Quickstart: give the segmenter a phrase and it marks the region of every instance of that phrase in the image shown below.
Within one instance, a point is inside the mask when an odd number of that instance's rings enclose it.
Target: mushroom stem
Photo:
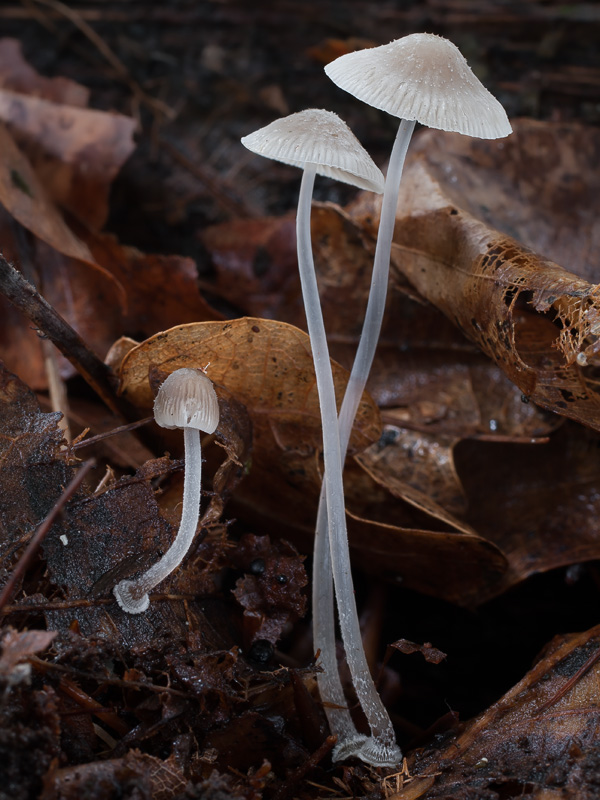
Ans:
[[[297,242],[299,270],[315,369],[322,421],[324,468],[331,568],[334,580],[342,638],[348,665],[357,696],[372,732],[372,741],[357,735],[348,712],[338,715],[335,721],[340,723],[342,730],[333,730],[341,739],[336,749],[337,759],[368,752],[368,761],[380,765],[396,765],[400,756],[390,719],[372,680],[363,648],[353,587],[346,526],[340,442],[334,385],[313,260],[310,229],[311,201],[316,169],[307,163],[304,169],[297,212]],[[328,640],[322,643],[322,652],[328,660],[327,670],[336,681],[337,663],[332,673],[335,639],[330,629]],[[319,586],[324,586],[330,575],[329,568],[326,564],[327,576],[318,575]],[[338,701],[344,697],[341,687],[332,689]]]
[[[407,150],[415,127],[415,121],[401,120],[390,158],[382,204],[371,286],[362,334],[352,370],[346,389],[339,417],[340,463],[344,463],[352,427],[358,406],[364,390],[373,360],[381,328],[386,302],[390,257],[400,182]],[[313,566],[313,630],[315,649],[320,650],[324,672],[317,676],[321,696],[336,705],[343,705],[343,692],[335,658],[335,629],[331,561],[327,546],[328,506],[326,499],[328,488],[323,480],[317,517]],[[343,715],[349,715],[347,710],[327,709],[330,728],[335,732],[348,724]],[[392,727],[387,715],[382,729],[377,731],[371,726],[373,736],[395,744]],[[347,753],[338,747],[334,752],[334,759],[343,759]],[[367,740],[365,761],[375,742]],[[399,752],[391,757],[397,759]]]
[[[136,580],[123,580],[114,587],[113,592],[120,607],[128,613],[135,614],[144,612],[149,606],[149,592],[177,568],[190,548],[197,529],[200,508],[201,488],[201,468],[202,464],[200,430],[187,427],[182,430],[184,435],[185,467],[182,512],[179,529],[172,545],[157,563]]]
[[[339,420],[341,453],[344,459],[357,409],[365,387],[375,354],[384,315],[387,293],[391,250],[400,185],[406,154],[415,126],[415,121],[401,119],[390,157],[382,203],[370,290],[364,323],[357,352],[343,401]]]

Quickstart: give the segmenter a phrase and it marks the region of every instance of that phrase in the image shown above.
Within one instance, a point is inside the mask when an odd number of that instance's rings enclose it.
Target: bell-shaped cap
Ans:
[[[384,188],[384,176],[344,121],[334,113],[320,109],[308,109],[279,119],[241,139],[242,144],[254,153],[301,168],[308,164],[315,166],[317,173],[376,193],[382,193]]]
[[[213,433],[219,424],[219,409],[217,397],[211,380],[200,369],[182,368],[171,373],[159,388],[154,404],[155,421],[162,427],[170,429],[181,428],[194,428],[207,433]]]
[[[345,54],[327,65],[324,70],[334,83],[365,103],[407,120],[415,120],[429,127],[456,132],[484,139],[502,138],[510,134],[512,130],[504,108],[474,75],[466,60],[454,44],[442,37],[432,34],[410,34],[386,45]]]

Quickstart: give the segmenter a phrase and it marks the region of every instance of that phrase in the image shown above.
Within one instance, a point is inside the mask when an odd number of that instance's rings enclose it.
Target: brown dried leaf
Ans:
[[[211,227],[202,232],[201,238],[210,253],[217,276],[217,286],[221,295],[249,315],[277,319],[305,329],[306,323],[297,263],[295,222],[291,216],[247,220],[235,220]],[[337,340],[358,342],[369,291],[373,251],[373,244],[364,238],[362,229],[340,207],[330,203],[313,203],[311,218],[311,233],[321,304],[331,346],[335,349]]]
[[[17,146],[5,125],[0,122],[0,202],[12,217],[38,238],[59,252],[68,257],[85,261],[92,261],[92,257],[87,245],[78,238],[66,224],[63,217],[50,198],[29,161]],[[3,97],[0,89],[0,102]]]
[[[461,524],[457,520],[451,521],[451,514],[464,514],[466,507],[464,492],[454,466],[453,449],[457,440],[439,435],[420,433],[392,426],[385,426],[380,440],[355,458],[373,479],[388,489],[393,496],[401,498],[432,515],[461,529]]]
[[[200,239],[211,255],[217,278],[216,291],[229,302],[251,316],[279,319],[294,324],[303,324],[298,320],[299,282],[295,244],[295,223],[292,217],[234,220],[207,228],[200,232]]]
[[[569,182],[574,160],[598,151],[598,134],[575,126],[566,142],[558,138],[565,126],[527,122],[515,125],[515,134],[505,143],[478,142],[456,135],[444,136],[444,164],[434,144],[440,133],[431,131],[421,138],[403,178],[393,258],[396,269],[504,370],[508,377],[535,403],[598,428],[600,398],[595,390],[596,353],[600,348],[596,327],[600,308],[596,285],[571,273],[490,227],[492,200],[484,206],[483,197],[493,198],[497,180],[504,191],[500,193],[500,218],[508,228],[507,197],[531,192],[523,181],[520,166],[523,152],[538,151],[536,166],[544,171],[544,181],[557,180],[560,188]],[[579,223],[583,219],[573,251],[566,251],[567,238],[562,214],[566,202],[546,208],[544,231],[530,237],[533,242],[553,250],[549,227],[552,219],[557,254],[574,270],[578,254],[584,271],[589,267],[582,255],[595,249],[595,226],[590,223],[599,184],[596,158],[583,169],[581,162],[577,169],[579,191],[565,191],[564,199],[571,209],[566,219]],[[537,215],[514,202],[509,218],[522,218],[517,234],[522,235],[525,228],[537,231]],[[482,178],[471,177],[481,162],[491,168]],[[504,172],[495,168],[500,147]],[[474,202],[467,199],[472,183],[476,186]],[[533,191],[544,197],[539,179]],[[427,159],[431,142],[433,164]],[[559,196],[554,191],[550,203]]]
[[[380,342],[369,382],[369,391],[384,409],[384,420],[415,429],[461,437],[476,435],[518,439],[542,436],[560,424],[560,420],[535,406],[521,403],[522,392],[487,358],[483,357],[437,309],[407,296],[408,286],[402,285],[402,293],[390,293]],[[212,227],[203,233],[203,240],[212,256],[222,294],[247,313],[274,318],[305,328],[305,321],[295,254],[295,232],[288,217],[279,219],[239,220]],[[350,208],[350,214],[332,203],[313,203],[311,223],[312,240],[321,301],[332,356],[348,369],[352,367],[369,293],[374,246],[373,220],[377,212],[364,193]]]
[[[420,754],[410,759],[408,766],[411,777],[394,796],[395,800],[410,800],[434,798],[438,800],[460,800],[480,796],[501,796],[508,800],[525,796],[538,798],[554,796],[587,798],[595,796],[599,777],[598,764],[597,688],[600,677],[600,627],[583,633],[570,635],[553,641],[541,659],[517,685],[481,715],[469,723],[438,751]]]
[[[91,762],[86,764],[51,769],[46,777],[41,800],[77,800],[88,795],[92,786],[95,796],[112,797],[117,786],[121,795],[134,797],[144,800],[171,800],[186,788],[187,782],[172,755],[166,761],[137,750],[131,750],[122,758]]]
[[[0,361],[0,494],[2,501],[0,508],[0,566],[5,570],[36,527],[41,523],[60,495],[63,488],[69,481],[73,471],[59,455],[63,435],[58,427],[59,413],[44,414],[40,412],[35,396],[16,376],[7,371]]]
[[[349,539],[355,561],[364,569],[377,575],[379,580],[386,580],[464,606],[476,605],[491,594],[497,593],[507,566],[506,558],[495,545],[475,533],[466,533],[461,530],[449,529],[448,525],[435,525],[435,520],[424,515],[413,520],[405,507],[390,503],[389,496],[384,496],[382,508],[370,507],[367,516],[358,516],[348,504],[347,510]]]
[[[78,107],[18,93],[0,88],[0,118],[8,127],[14,138],[27,156],[49,197],[85,225],[94,230],[102,229],[107,217],[110,185],[121,167],[134,148],[133,135],[136,124],[135,119],[118,114]]]
[[[206,322],[180,326],[156,335],[129,352],[124,359],[119,372],[122,394],[138,408],[150,408],[154,399],[148,378],[151,366],[170,372],[185,366],[200,367],[210,362],[209,375],[216,385],[221,385],[246,406],[253,423],[253,456],[251,473],[242,486],[246,498],[256,491],[257,484],[264,486],[273,480],[272,494],[289,483],[301,489],[307,484],[318,485],[318,456],[321,446],[320,417],[313,363],[307,335],[290,325],[262,319],[244,318],[226,322]],[[351,450],[360,450],[379,435],[378,409],[366,393],[358,410],[356,426],[350,443]],[[333,370],[337,396],[341,397],[347,378],[345,371],[333,362]],[[262,491],[260,501],[267,511],[271,498]]]
[[[126,310],[120,327],[142,339],[174,325],[197,321],[223,319],[222,315],[210,307],[199,292],[197,267],[192,259],[174,255],[170,256],[145,254],[134,248],[121,245],[113,235],[89,233],[79,225],[74,228],[89,247],[95,261],[110,273],[123,288],[126,298]]]
[[[41,75],[24,60],[20,40],[9,38],[2,38],[0,42],[0,87],[17,93],[41,97],[52,102],[81,107],[87,106],[90,92],[88,88],[69,79],[61,76],[50,78]]]
[[[106,351],[121,327],[122,307],[125,299],[123,289],[111,274],[96,264],[67,257],[21,228],[4,209],[0,207],[0,238],[5,258],[26,270],[26,277],[35,284],[45,298],[80,334],[100,356]],[[0,301],[0,343],[4,360],[29,386],[39,390],[47,388],[47,378],[42,349],[38,334],[32,328],[31,323],[1,296]],[[74,374],[74,367],[60,355],[58,360],[63,378]]]
[[[600,436],[595,432],[572,423],[567,423],[545,443],[534,446],[471,442],[464,442],[456,448],[457,467],[469,500],[469,512],[465,519],[501,549],[508,559],[510,566],[500,583],[490,589],[495,593],[505,590],[532,574],[600,558],[600,538],[597,522],[600,511],[598,484],[600,477]]]
[[[430,663],[439,664],[448,656],[427,642],[421,645],[409,641],[404,638],[390,644],[389,646],[405,654],[412,654],[416,652],[421,652],[426,661]]]
[[[19,662],[31,655],[35,654],[46,649],[57,635],[57,631],[47,631],[33,630],[20,632],[9,629],[0,642],[2,649],[0,657],[0,677],[10,680],[11,674]]]

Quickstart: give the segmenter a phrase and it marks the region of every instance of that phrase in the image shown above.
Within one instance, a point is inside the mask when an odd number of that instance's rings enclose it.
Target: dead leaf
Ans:
[[[46,649],[57,635],[57,631],[47,631],[33,630],[20,632],[9,629],[0,642],[2,649],[0,657],[0,679],[11,684],[14,679],[14,672],[19,663],[28,657]]]
[[[88,88],[60,75],[50,78],[41,75],[24,59],[20,41],[12,38],[2,38],[0,42],[0,87],[15,92],[40,97],[53,102],[80,107],[87,106],[90,92]]]
[[[459,141],[465,137],[444,134],[444,147],[448,160],[455,151],[455,162],[439,164],[428,162],[427,143],[442,135],[430,130],[415,150],[403,177],[393,257],[395,268],[425,297],[439,308],[461,331],[484,351],[531,400],[553,411],[598,428],[600,398],[595,390],[596,353],[600,346],[595,327],[600,309],[595,282],[591,283],[490,227],[491,212],[487,206],[475,216],[465,209],[478,210],[463,196],[474,182],[477,209],[482,208],[483,178],[469,180],[469,168],[475,169],[478,162],[493,163],[504,143]],[[494,196],[492,173],[500,178],[500,208],[506,212],[506,186],[512,177],[511,194],[517,196],[521,188],[520,158],[546,137],[546,144],[536,163],[547,157],[546,179],[558,177],[559,190],[569,180],[566,170],[572,166],[576,155],[568,156],[581,143],[577,158],[595,151],[589,140],[596,134],[574,127],[566,141],[558,144],[561,127],[555,128],[549,123],[517,124],[506,153],[502,150],[504,174],[497,170],[487,173],[486,196]],[[594,226],[589,223],[590,204],[597,195],[598,178],[594,162],[577,174],[587,190],[564,193],[572,209],[566,219],[575,220],[579,206],[584,219],[579,235],[586,241],[576,242],[568,259],[565,253],[564,221],[557,222],[556,251],[571,269],[577,269],[576,256],[594,249]],[[536,232],[537,218],[530,210],[526,215],[515,200],[512,212],[523,220],[517,233],[521,236],[527,223]],[[551,247],[547,207],[545,233],[538,233],[536,244]],[[460,160],[462,177],[458,181],[455,164]],[[534,185],[543,197],[539,181]],[[467,158],[465,147],[472,147]]]
[[[93,259],[88,248],[67,226],[61,213],[57,210],[27,158],[22,154],[5,126],[0,124],[0,202],[12,217],[41,240],[65,256],[89,262]]]
[[[347,507],[349,539],[355,561],[363,569],[377,575],[379,580],[386,580],[466,607],[476,605],[489,596],[498,592],[507,563],[506,558],[496,546],[479,535],[450,529],[448,525],[435,525],[425,515],[412,521],[403,507],[392,506],[386,497],[381,515],[370,507],[368,517],[357,515]],[[423,527],[417,528],[413,522],[420,522]]]
[[[482,532],[504,552],[511,566],[496,591],[506,589],[530,575],[559,567],[596,559],[600,556],[600,538],[596,522],[600,511],[600,501],[597,490],[600,473],[600,438],[597,433],[572,423],[568,423],[553,435],[548,443],[534,446],[476,442],[464,442],[455,449],[457,467],[469,500],[469,511],[465,518],[476,530]]]
[[[58,427],[59,413],[41,414],[35,396],[17,377],[6,370],[0,362],[0,493],[2,500],[0,507],[0,576],[4,577],[15,558],[35,528],[39,525],[55,503],[72,476],[72,470],[59,452],[62,441],[62,432]]]
[[[404,499],[431,514],[448,522],[452,514],[464,515],[466,508],[464,492],[454,466],[453,451],[457,439],[426,433],[419,433],[393,426],[385,426],[381,439],[355,458],[374,480],[389,490],[393,496]],[[453,523],[460,528],[460,523]]]
[[[96,264],[66,257],[26,231],[0,206],[0,235],[3,245],[3,253],[6,259],[21,266],[29,280],[35,283],[43,296],[80,334],[91,348],[101,357],[114,339],[115,333],[121,329],[121,314],[125,298],[123,289],[111,274]],[[4,360],[9,368],[15,371],[31,387],[42,390],[47,387],[47,378],[42,349],[38,334],[32,328],[31,323],[4,298],[0,296],[0,341]],[[74,373],[74,367],[60,355],[58,359],[62,376],[67,377]]]
[[[123,115],[58,103],[0,88],[0,117],[28,158],[40,182],[51,199],[92,230],[102,229],[108,214],[108,197],[111,183],[125,161],[134,149],[133,134],[136,124],[134,119]]]
[[[428,642],[421,645],[411,642],[405,639],[401,639],[390,644],[389,646],[405,654],[412,654],[419,651],[424,656],[425,660],[431,663],[438,664],[442,662],[447,656],[447,655],[434,647]]]
[[[508,800],[525,796],[536,798],[551,796],[553,791],[566,791],[565,797],[594,797],[599,773],[595,757],[598,745],[598,697],[600,629],[596,627],[586,632],[556,639],[529,673],[494,705],[465,726],[439,749],[417,754],[409,760],[410,779],[394,796],[395,800],[421,799],[460,800],[476,796],[500,795]]]
[[[321,446],[320,417],[314,371],[308,336],[290,325],[261,319],[243,318],[227,322],[207,322],[179,326],[156,335],[126,354],[119,372],[122,394],[138,408],[150,408],[154,400],[148,377],[151,366],[170,372],[185,366],[204,366],[210,362],[208,373],[215,384],[223,386],[248,409],[253,425],[253,458],[250,479],[265,481],[267,474],[282,476],[300,486],[306,483],[308,475],[318,476],[318,456]],[[366,393],[358,410],[356,426],[350,443],[351,450],[362,449],[379,434],[378,411]],[[340,399],[347,377],[345,371],[333,362],[334,382]],[[244,481],[244,492],[252,491]]]
[[[172,756],[165,760],[143,753],[138,750],[131,750],[123,758],[92,762],[87,764],[51,769],[45,779],[41,800],[77,800],[89,792],[89,787],[93,785],[95,793],[102,792],[106,797],[112,794],[115,786],[119,786],[119,791],[127,795],[156,800],[171,800],[185,789],[187,782]]]
[[[281,218],[263,218],[259,220],[236,219],[204,229],[199,235],[203,244],[209,251],[216,274],[216,292],[247,315],[277,319],[301,326],[298,307],[299,295],[299,282],[295,244],[295,222],[293,217],[286,216]]]
[[[401,292],[389,292],[382,334],[367,388],[383,410],[386,421],[430,433],[437,431],[453,437],[478,436],[522,439],[542,436],[555,429],[562,421],[533,404],[522,403],[522,392],[506,376],[502,370],[480,354],[438,310],[418,299],[403,283]],[[217,271],[220,293],[246,313],[276,318],[305,329],[305,320],[295,254],[295,232],[289,218],[240,220],[208,228],[202,235]],[[332,203],[313,203],[311,222],[312,241],[322,307],[332,356],[350,370],[359,340],[370,287],[375,231],[373,227],[376,210],[363,192],[347,212]]]
[[[121,245],[114,236],[106,234],[92,234],[76,224],[75,229],[89,247],[95,261],[110,273],[123,289],[126,299],[126,308],[120,328],[142,339],[174,325],[198,321],[224,319],[222,315],[211,307],[202,296],[198,288],[198,271],[193,259],[176,256],[145,254],[134,248]]]

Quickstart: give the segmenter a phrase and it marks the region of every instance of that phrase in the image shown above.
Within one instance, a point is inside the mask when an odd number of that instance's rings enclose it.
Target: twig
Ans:
[[[10,598],[20,577],[24,574],[32,558],[65,505],[78,488],[89,471],[95,464],[95,460],[91,459],[84,463],[70,482],[49,513],[34,534],[11,574],[0,595],[0,613]]]
[[[17,613],[44,612],[55,610],[71,610],[77,608],[89,608],[115,604],[114,598],[95,598],[91,600],[86,598],[80,598],[78,599],[59,601],[51,601],[40,603],[23,603],[10,605],[6,605],[2,613],[6,615]],[[150,594],[151,603],[160,602],[182,601],[197,600],[202,599],[202,596],[195,594]]]
[[[101,685],[110,685],[122,687],[128,689],[144,689],[159,694],[164,693],[188,699],[195,697],[193,695],[173,688],[168,686],[161,686],[148,682],[127,680],[100,674],[95,674],[72,667],[45,661],[34,655],[27,657],[30,664],[38,671],[42,673],[49,671],[63,673],[78,678],[97,682]]]
[[[575,673],[565,683],[553,696],[546,701],[537,709],[535,717],[537,717],[565,696],[570,689],[600,660],[600,648],[598,648]]]
[[[0,254],[0,292],[17,308],[34,323],[46,337],[50,339],[95,391],[111,411],[128,421],[134,420],[137,416],[131,406],[116,394],[114,386],[115,379],[113,371],[94,354],[79,335],[38,292],[26,278]]]
[[[128,432],[143,426],[154,420],[154,417],[147,417],[142,419],[98,434],[86,439],[83,439],[72,444],[70,449],[77,450],[95,444],[100,441],[113,436],[123,433]]]
[[[125,736],[129,732],[129,727],[122,721],[114,710],[105,707],[100,703],[91,697],[67,677],[60,678],[58,689],[76,703],[86,712],[94,715],[103,722],[109,726],[121,736]],[[81,714],[81,709],[77,711]]]

